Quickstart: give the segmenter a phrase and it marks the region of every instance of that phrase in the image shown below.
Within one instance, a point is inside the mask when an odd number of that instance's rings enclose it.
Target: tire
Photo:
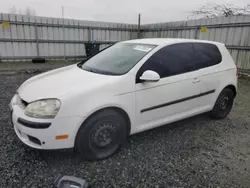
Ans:
[[[232,108],[234,102],[234,98],[235,96],[233,91],[229,88],[224,88],[218,97],[214,106],[213,110],[211,112],[211,117],[217,119],[222,119],[226,117],[230,112]]]
[[[78,151],[84,159],[89,160],[97,160],[104,159],[112,155],[117,152],[117,151],[126,140],[128,135],[127,134],[127,128],[126,119],[118,112],[112,109],[105,109],[91,116],[87,121],[83,123],[77,134],[75,146]]]
[[[32,63],[45,63],[47,61],[43,58],[33,58],[32,61]]]

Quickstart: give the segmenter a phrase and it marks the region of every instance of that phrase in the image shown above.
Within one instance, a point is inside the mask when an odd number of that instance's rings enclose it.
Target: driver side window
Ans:
[[[164,47],[151,56],[142,66],[137,73],[136,78],[136,83],[140,83],[140,82],[139,78],[142,73],[147,70],[151,70],[157,72],[160,76],[160,78],[163,78],[179,74],[190,71],[192,71],[194,68],[191,63],[188,63],[192,57],[192,50],[193,52],[192,44],[188,43],[182,43],[180,44],[176,44]]]

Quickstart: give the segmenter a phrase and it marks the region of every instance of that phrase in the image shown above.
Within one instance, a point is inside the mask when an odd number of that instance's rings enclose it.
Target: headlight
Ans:
[[[28,116],[36,118],[49,119],[54,118],[59,110],[61,104],[59,100],[55,99],[44,99],[46,100],[41,100],[33,102],[27,105],[27,106],[25,109],[25,114]]]

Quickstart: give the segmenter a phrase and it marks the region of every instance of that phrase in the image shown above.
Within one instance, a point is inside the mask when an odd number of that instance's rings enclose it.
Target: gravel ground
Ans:
[[[81,159],[78,153],[67,151],[38,151],[27,147],[18,140],[9,121],[9,116],[8,103],[18,87],[23,81],[32,76],[32,74],[20,74],[16,75],[0,75],[0,177],[0,188],[6,188],[13,187],[17,188],[22,187],[33,187],[50,188],[55,178],[60,174],[64,174],[71,175],[83,178],[90,182],[93,187],[156,187],[154,188],[166,187],[250,187],[250,94],[250,80],[240,79],[239,84],[239,91],[234,108],[228,118],[221,120],[213,120],[205,115],[202,115],[135,135],[130,137],[126,146],[117,154],[105,160],[94,162],[88,162]]]

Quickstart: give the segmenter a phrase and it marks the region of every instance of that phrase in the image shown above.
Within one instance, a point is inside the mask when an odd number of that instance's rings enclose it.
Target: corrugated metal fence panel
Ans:
[[[9,14],[0,14],[0,22],[5,21],[10,22],[10,27],[6,27],[0,26],[0,58],[5,59],[22,59],[35,57],[39,56],[57,59],[67,57],[86,56],[84,43],[94,41],[100,44],[100,50],[113,43],[124,40],[134,39],[138,37],[137,29],[137,25],[116,23],[87,21],[56,18],[38,17]],[[192,38],[216,41],[224,43],[229,47],[231,53],[239,68],[250,69],[250,20],[250,16],[246,16],[219,17],[211,19],[203,19],[164,23],[149,24],[141,26],[142,30],[141,34],[142,38]],[[207,32],[201,32],[201,26],[207,26]]]
[[[42,17],[37,17],[20,15],[10,14],[0,14],[0,60],[3,59],[13,60],[18,59],[30,59],[38,56],[54,59],[63,58],[68,56],[74,58],[74,56],[86,56],[85,43],[94,41],[101,44],[101,47],[105,47],[113,43],[124,40],[128,40],[133,38],[137,38],[136,25],[104,22],[87,21],[67,19]],[[10,27],[2,27],[1,25],[2,21],[10,22]]]

